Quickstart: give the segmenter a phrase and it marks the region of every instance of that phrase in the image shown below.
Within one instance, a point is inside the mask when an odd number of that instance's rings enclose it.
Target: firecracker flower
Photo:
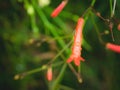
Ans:
[[[57,16],[58,16],[58,14],[62,11],[66,4],[67,4],[68,0],[64,0],[57,6],[59,7],[55,8],[56,9],[52,12],[51,17],[53,17],[53,18]]]
[[[117,28],[120,32],[120,22],[117,27]]]
[[[50,81],[52,80],[52,67],[48,67],[47,74],[47,80]]]
[[[85,60],[81,57],[81,53],[82,47],[81,49],[82,41],[82,32],[84,23],[84,19],[83,18],[79,18],[77,24],[75,33],[74,38],[74,42],[72,48],[72,53],[68,59],[67,62],[70,63],[72,61],[74,61],[75,65],[78,66],[80,65],[80,61],[84,61]]]
[[[107,43],[106,46],[106,48],[115,52],[120,53],[120,45],[113,44],[111,43]]]

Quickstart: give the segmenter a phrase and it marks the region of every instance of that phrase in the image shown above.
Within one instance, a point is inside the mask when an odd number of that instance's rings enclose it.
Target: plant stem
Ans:
[[[58,42],[61,47],[62,47],[63,49],[66,44],[65,43],[61,38],[57,31],[55,31],[59,28],[57,28],[52,24],[49,22],[46,16],[42,11],[40,7],[38,7],[38,6],[35,1],[36,0],[31,0],[32,3],[35,9],[42,20],[46,28],[47,27],[49,31],[50,29],[50,31],[54,37],[58,37]],[[70,53],[68,52],[70,51],[66,50],[66,54]]]
[[[39,34],[39,30],[36,23],[35,19],[35,15],[30,15],[31,21],[31,25],[33,30],[34,36],[35,37],[37,38]]]
[[[96,1],[97,0],[92,0],[91,6],[93,7]]]
[[[15,77],[19,77],[15,80],[20,79],[21,79],[28,75],[32,75],[31,74],[39,72],[48,68],[48,65],[43,65],[42,67],[31,70],[20,74],[15,75]],[[64,62],[60,62],[58,63],[52,64],[52,67],[55,67],[60,65]]]
[[[112,0],[109,0],[110,6],[110,12],[112,18]]]
[[[111,18],[114,16],[116,4],[116,0],[114,0],[113,8],[112,11]]]
[[[50,90],[57,90],[58,86],[58,85],[62,79],[63,76],[65,72],[67,65],[67,63],[65,63],[62,68],[58,76],[54,82]]]
[[[93,14],[91,12],[92,22],[95,28],[96,32],[98,36],[98,38],[101,44],[105,45],[104,41],[103,41],[99,32],[99,30],[93,18]]]
[[[67,47],[68,49],[68,47],[72,42],[74,40],[72,40],[60,51],[59,52],[51,61],[51,62],[48,63],[50,64],[60,56],[66,49]]]
[[[29,0],[25,0],[24,3],[26,9],[28,14],[30,17],[31,25],[31,29],[32,27],[34,37],[37,38],[39,35],[39,28],[37,27],[35,15],[34,9],[32,5],[27,1]]]
[[[80,71],[78,74],[77,72],[74,68],[69,62],[68,65],[69,67],[73,73],[77,78],[80,83],[82,82],[82,79],[80,75]],[[60,53],[62,60],[63,58],[64,62],[66,62],[65,57],[61,54]],[[72,40],[68,43],[69,45],[72,41]],[[58,51],[59,51],[59,50],[58,49]]]
[[[86,9],[86,11],[83,13],[82,17],[85,15],[85,22],[84,23],[87,21],[89,14],[94,5],[95,4],[96,0],[92,0],[92,1],[89,7]],[[86,15],[85,14],[86,14]]]

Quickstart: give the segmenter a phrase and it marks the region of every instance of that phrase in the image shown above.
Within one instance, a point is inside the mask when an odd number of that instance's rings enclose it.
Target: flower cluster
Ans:
[[[78,20],[75,30],[74,40],[72,48],[71,52],[72,50],[72,52],[70,56],[67,60],[67,63],[69,63],[73,61],[76,66],[80,66],[80,61],[85,61],[81,56],[82,46],[81,48],[82,44],[82,34],[84,23],[84,18],[82,17],[81,16]],[[52,12],[51,17],[53,18],[57,16],[58,16],[58,14],[62,11],[66,4],[67,4],[68,0],[64,0],[57,6],[59,7],[55,8],[56,9]],[[106,48],[118,53],[120,53],[120,46],[118,45],[116,45],[111,43],[107,43],[106,46]],[[47,77],[49,81],[52,80],[52,70],[53,69],[49,68],[47,73]],[[102,18],[100,14],[101,13],[97,13],[96,15]],[[120,30],[120,24],[118,24],[118,30]]]

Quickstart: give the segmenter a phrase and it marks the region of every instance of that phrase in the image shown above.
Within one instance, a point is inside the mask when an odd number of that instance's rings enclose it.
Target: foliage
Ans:
[[[120,88],[119,83],[120,79],[119,75],[120,75],[119,69],[120,63],[120,56],[119,54],[106,49],[105,46],[107,42],[116,43],[114,44],[120,45],[120,32],[117,28],[117,26],[120,22],[120,10],[119,12],[120,6],[120,0],[117,0],[115,10],[113,10],[114,5],[114,0],[69,0],[66,6],[60,14],[56,18],[51,18],[50,14],[57,6],[62,0],[55,1],[57,0],[1,0],[0,3],[0,63],[0,90],[50,90],[48,89],[55,90],[105,90],[119,90]],[[82,55],[86,61],[81,63],[81,65],[77,68],[73,63],[69,64],[66,61],[71,53],[71,46],[73,42],[74,31],[78,18],[82,16],[85,18],[85,23],[83,32]],[[49,82],[46,77],[47,69],[52,66],[53,76],[53,80]],[[113,34],[113,38],[110,29],[110,23],[114,24],[113,25],[112,32]],[[81,76],[83,81],[84,82],[80,83]],[[76,74],[76,72],[80,72],[80,75]]]

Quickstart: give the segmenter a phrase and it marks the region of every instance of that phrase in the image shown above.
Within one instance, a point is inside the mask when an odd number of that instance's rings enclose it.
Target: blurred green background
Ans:
[[[84,12],[90,7],[92,0],[70,0],[64,9],[57,18],[52,18],[50,16],[51,12],[60,4],[62,0],[0,0],[0,90],[49,90],[50,87],[56,87],[58,88],[53,90],[120,90],[120,68],[119,70],[120,62],[120,54],[118,54],[106,49],[104,45],[101,43],[100,39],[106,43],[109,42],[114,43],[120,45],[120,31],[117,30],[117,26],[120,21],[120,0],[118,0],[116,5],[115,14],[111,21],[113,24],[113,28],[112,33],[113,31],[115,41],[112,40],[110,31],[108,26],[106,22],[97,17],[94,12],[90,9],[89,12],[85,13],[86,22],[84,27],[83,34],[84,39],[83,42],[82,56],[85,58],[85,62],[81,62],[81,74],[83,79],[83,83],[79,83],[76,77],[73,73],[68,66],[65,61],[69,56],[71,52],[71,43],[68,48],[67,46],[72,39],[74,34],[73,34],[78,18],[83,15]],[[53,80],[49,83],[46,78],[46,73],[47,69],[28,75],[21,79],[15,80],[14,77],[17,74],[26,72],[32,70],[40,69],[46,64],[51,61],[53,60],[52,64],[53,66]],[[113,5],[113,0],[96,0],[93,8],[101,14],[105,18],[110,19],[111,10],[110,1]],[[77,67],[72,64],[76,71]],[[59,57],[55,58],[59,53],[60,55]],[[61,50],[64,50],[61,54]]]

